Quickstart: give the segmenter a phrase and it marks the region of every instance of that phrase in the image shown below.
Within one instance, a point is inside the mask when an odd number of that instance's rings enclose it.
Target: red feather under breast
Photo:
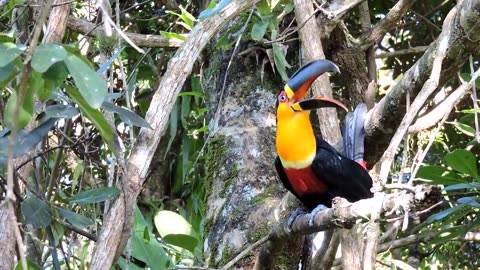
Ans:
[[[285,168],[285,172],[293,189],[297,195],[308,194],[323,194],[327,192],[327,186],[317,178],[312,169],[311,166],[301,169]]]

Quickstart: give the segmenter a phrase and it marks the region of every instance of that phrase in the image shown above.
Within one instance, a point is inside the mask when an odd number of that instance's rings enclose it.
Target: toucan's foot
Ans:
[[[324,205],[321,204],[314,208],[309,215],[309,219],[308,224],[311,228],[313,225],[315,215],[322,211],[327,209],[329,208]]]
[[[295,209],[295,210],[290,216],[287,221],[287,225],[288,229],[291,233],[292,230],[292,227],[294,222],[297,217],[303,214],[305,214],[309,213],[309,209],[308,209],[304,207],[302,207]]]

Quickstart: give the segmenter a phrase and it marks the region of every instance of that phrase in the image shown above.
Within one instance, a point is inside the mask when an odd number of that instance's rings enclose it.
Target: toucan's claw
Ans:
[[[309,213],[309,209],[305,207],[300,207],[296,209],[295,210],[290,216],[287,221],[287,227],[290,233],[292,231],[292,227],[294,222],[297,217],[303,214],[305,214]]]
[[[308,223],[309,227],[312,227],[314,223],[314,219],[316,215],[317,214],[322,211],[327,209],[329,208],[324,205],[321,204],[319,205],[313,209],[309,215],[309,219]]]

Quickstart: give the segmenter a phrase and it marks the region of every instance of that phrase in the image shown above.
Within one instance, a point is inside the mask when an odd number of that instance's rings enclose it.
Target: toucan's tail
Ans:
[[[365,136],[364,123],[365,118],[368,111],[366,104],[360,102],[357,106],[353,112],[348,113],[345,119],[345,123],[343,131],[343,143],[344,155],[349,158],[357,162],[365,168],[366,168],[366,163],[363,158],[364,158],[364,140]]]

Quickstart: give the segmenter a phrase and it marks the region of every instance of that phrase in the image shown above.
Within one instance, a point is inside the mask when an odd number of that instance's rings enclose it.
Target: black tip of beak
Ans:
[[[332,62],[328,60],[322,59],[318,59],[320,60],[315,60],[308,63],[301,68],[295,73],[291,77],[287,84],[294,92],[301,88],[306,88],[310,87],[311,83],[319,76],[326,72],[332,71],[335,72],[340,73],[338,66]],[[308,82],[308,86],[304,84]]]

